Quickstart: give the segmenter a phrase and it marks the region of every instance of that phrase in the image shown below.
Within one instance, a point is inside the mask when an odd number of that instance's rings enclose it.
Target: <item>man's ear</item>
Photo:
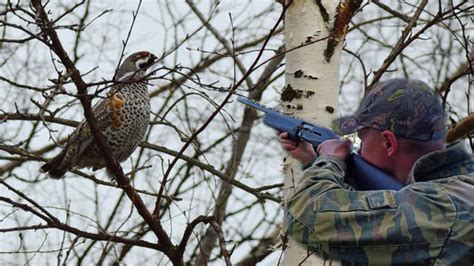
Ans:
[[[391,157],[397,153],[398,149],[398,141],[395,135],[392,131],[386,130],[382,132],[382,137],[383,147],[384,147],[386,151],[388,156]]]

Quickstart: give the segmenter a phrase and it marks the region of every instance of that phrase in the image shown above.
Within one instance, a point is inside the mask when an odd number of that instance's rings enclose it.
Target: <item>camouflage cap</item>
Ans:
[[[342,135],[353,133],[363,128],[368,127],[380,130],[391,130],[396,136],[415,140],[426,141],[439,140],[445,138],[446,119],[446,115],[439,96],[425,83],[421,81],[398,78],[381,82],[365,95],[358,109],[354,115],[342,117],[333,121],[332,128],[337,134]]]

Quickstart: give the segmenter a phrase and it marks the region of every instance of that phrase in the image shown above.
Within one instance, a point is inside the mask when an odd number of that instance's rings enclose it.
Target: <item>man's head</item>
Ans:
[[[341,135],[353,133],[365,127],[376,129],[381,131],[388,130],[392,131],[396,136],[408,139],[422,141],[432,141],[444,139],[445,135],[446,121],[446,116],[439,97],[434,90],[420,80],[392,79],[380,83],[365,95],[358,109],[354,115],[338,118],[333,123],[333,128],[335,132]]]
[[[429,152],[442,148],[444,142],[446,123],[446,116],[439,97],[429,86],[418,80],[410,80],[398,78],[385,81],[380,83],[365,95],[358,109],[354,115],[339,118],[333,121],[333,128],[335,132],[341,135],[357,132],[362,142],[362,146],[360,150],[361,155],[370,162],[390,172],[396,172],[396,168],[400,168],[400,164],[406,164],[409,169],[416,159]]]

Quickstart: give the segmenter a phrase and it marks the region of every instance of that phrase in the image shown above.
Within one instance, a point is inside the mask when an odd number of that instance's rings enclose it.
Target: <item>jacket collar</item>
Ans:
[[[452,144],[450,144],[444,149],[429,153],[421,157],[416,161],[409,174],[406,184],[410,184],[416,182],[429,181],[456,175],[462,175],[472,173],[474,172],[474,159],[468,150],[465,141],[459,141]]]

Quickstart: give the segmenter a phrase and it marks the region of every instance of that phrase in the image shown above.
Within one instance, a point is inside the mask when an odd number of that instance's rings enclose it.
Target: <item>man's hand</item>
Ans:
[[[296,142],[290,139],[287,132],[276,132],[279,136],[280,143],[283,149],[287,151],[291,156],[299,161],[304,165],[305,165],[311,161],[316,157],[316,153],[313,148],[313,147],[310,143],[302,141]]]
[[[344,140],[330,139],[332,140],[327,140],[320,144],[317,149],[318,154],[324,154],[334,156],[342,160],[344,160],[351,154],[352,148],[352,143],[348,140]]]
[[[325,141],[318,146],[317,153],[314,151],[313,147],[310,143],[302,141],[298,142],[289,139],[287,132],[276,132],[279,136],[280,143],[283,149],[287,151],[292,157],[300,161],[304,165],[308,163],[315,158],[316,158],[317,154],[324,154],[334,156],[344,161],[351,153],[352,149],[352,143],[347,140],[339,140],[333,139]]]

